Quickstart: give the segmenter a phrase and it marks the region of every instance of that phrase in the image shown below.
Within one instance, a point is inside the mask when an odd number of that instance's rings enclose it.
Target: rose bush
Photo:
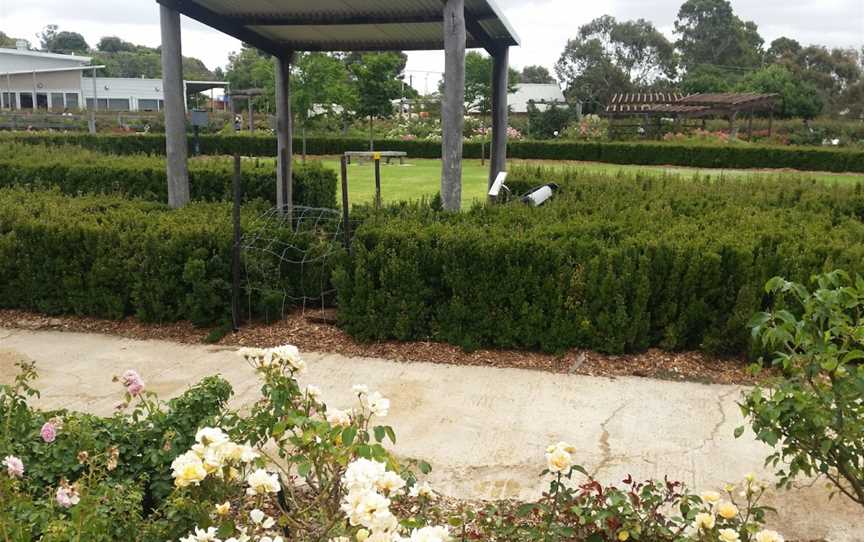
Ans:
[[[760,529],[767,510],[759,504],[765,486],[748,476],[741,487],[727,486],[725,497],[717,493],[691,494],[679,482],[637,482],[628,477],[621,488],[601,485],[576,464],[577,449],[563,442],[550,446],[545,454],[550,487],[536,503],[455,504],[437,495],[422,477],[432,470],[426,462],[396,458],[384,445],[397,441],[393,428],[380,422],[390,411],[389,399],[364,385],[353,386],[354,405],[344,409],[329,408],[317,387],[297,382],[307,364],[294,346],[241,350],[240,355],[254,368],[261,380],[261,399],[241,413],[225,408],[231,389],[217,378],[206,381],[172,402],[162,403],[146,389],[145,378],[131,369],[116,380],[126,388],[117,414],[108,420],[62,411],[42,413],[26,404],[38,392],[30,385],[36,370],[25,363],[15,384],[0,388],[0,424],[4,427],[0,449],[5,469],[0,476],[0,540],[110,540],[204,542],[448,542],[458,540],[554,541],[783,542],[778,534]]]

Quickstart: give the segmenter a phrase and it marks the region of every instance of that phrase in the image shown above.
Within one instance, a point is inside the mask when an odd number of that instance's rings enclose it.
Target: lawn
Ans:
[[[440,189],[441,160],[428,159],[410,159],[404,164],[381,165],[382,187],[382,197],[385,202],[412,200],[435,195]],[[589,172],[600,172],[615,174],[621,171],[631,173],[644,172],[667,173],[681,175],[723,175],[729,177],[750,177],[754,175],[774,176],[779,175],[812,178],[828,183],[864,183],[864,174],[841,174],[817,172],[715,169],[700,169],[676,167],[626,165],[580,162],[518,161],[522,163],[577,166]],[[371,202],[375,192],[374,169],[370,162],[351,164],[348,169],[350,202],[354,203]],[[479,160],[464,160],[463,165],[463,202],[468,203],[485,197],[489,165],[482,167]],[[309,160],[321,159],[327,167],[339,170],[339,160],[334,157],[310,157]]]

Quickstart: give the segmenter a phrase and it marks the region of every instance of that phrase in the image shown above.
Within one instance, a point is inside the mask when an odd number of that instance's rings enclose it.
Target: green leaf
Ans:
[[[377,426],[375,427],[374,428],[374,432],[375,438],[378,443],[382,442],[386,435],[386,432],[383,426]]]
[[[387,426],[386,425],[385,430],[389,439],[390,439],[391,443],[396,444],[396,437],[395,432],[391,426]]]
[[[734,431],[734,437],[736,438],[740,438],[743,434],[745,430],[745,426],[738,426]]]
[[[426,475],[427,475],[432,472],[432,468],[431,466],[428,462],[424,461],[420,461],[419,464],[419,468],[422,473]]]
[[[357,433],[357,429],[353,426],[345,429],[342,433],[342,440],[344,445],[349,446],[353,443]]]
[[[298,475],[302,478],[306,478],[311,470],[311,464],[307,462],[305,462],[298,465]]]

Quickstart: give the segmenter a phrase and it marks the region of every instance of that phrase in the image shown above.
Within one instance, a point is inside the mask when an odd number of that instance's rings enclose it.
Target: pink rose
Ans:
[[[140,375],[135,370],[128,370],[122,375],[121,380],[124,386],[126,386],[127,392],[134,397],[139,395],[144,390],[144,382]]]
[[[62,485],[57,490],[55,498],[58,505],[64,508],[69,508],[81,501],[76,489],[73,487]]]
[[[56,439],[57,431],[55,425],[50,421],[44,424],[41,429],[40,434],[44,442],[48,443],[52,443]]]
[[[19,478],[23,477],[24,471],[24,465],[21,459],[15,456],[6,456],[2,463],[7,469],[8,475],[13,478]]]

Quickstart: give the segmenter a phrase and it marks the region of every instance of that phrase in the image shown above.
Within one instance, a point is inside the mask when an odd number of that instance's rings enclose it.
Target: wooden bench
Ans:
[[[358,159],[371,161],[374,160],[376,156],[386,160],[386,164],[390,164],[392,159],[398,158],[400,165],[404,165],[404,160],[407,156],[407,152],[401,151],[348,151],[344,153],[349,165],[354,158]]]

